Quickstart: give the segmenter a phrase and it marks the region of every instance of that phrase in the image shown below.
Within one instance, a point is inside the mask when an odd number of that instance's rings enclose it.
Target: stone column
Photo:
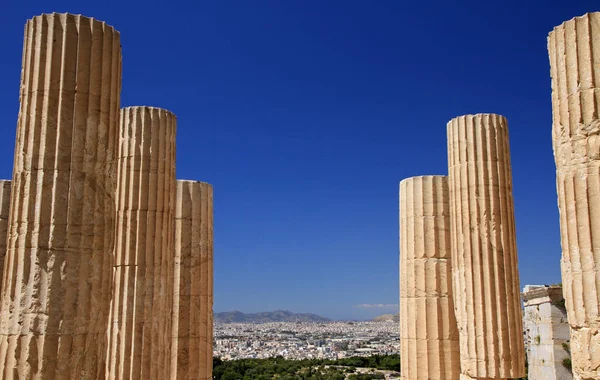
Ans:
[[[600,109],[600,49],[600,13],[591,13],[573,19],[558,26],[549,34],[548,43],[551,70],[553,121],[552,136],[557,175],[557,185],[562,247],[562,257],[561,262],[564,294],[571,330],[571,344],[574,375],[576,379],[600,379],[600,273],[599,269],[600,261],[600,119],[598,114]]]
[[[166,110],[150,107],[128,107],[121,110],[120,133],[118,159],[116,241],[113,274],[113,300],[111,304],[111,324],[108,332],[110,343],[108,362],[108,379],[118,379],[163,380],[169,377],[171,329],[170,325],[174,236],[176,118],[174,114]]]
[[[453,279],[456,314],[459,326],[462,375],[473,378],[492,378],[496,379],[517,378],[524,375],[524,348],[512,187],[512,182],[507,121],[504,117],[492,114],[459,116],[448,123],[448,150]]]
[[[15,152],[7,248],[0,314],[0,379],[104,379],[107,342],[106,333],[110,301],[112,254],[114,243],[114,188],[116,145],[121,83],[121,50],[119,33],[103,22],[78,15],[62,14],[48,14],[35,17],[26,23],[20,95],[20,104]]]
[[[8,229],[8,223],[10,207],[11,181],[9,180],[0,180],[0,287],[3,281],[3,277],[4,265],[6,253],[6,245]]]
[[[400,304],[401,372],[403,380],[458,380],[460,373],[459,339],[453,301],[451,262],[449,196],[447,176],[423,176],[405,179],[400,184]]]
[[[524,288],[522,295],[524,302],[524,322],[528,362],[528,380],[569,380],[573,377],[570,369],[565,366],[564,360],[570,360],[569,329],[561,286],[539,286],[529,285]]]
[[[178,180],[176,200],[175,266],[173,308],[172,370],[171,379],[207,380],[212,378],[213,342],[213,193],[212,186],[206,183],[191,181]]]

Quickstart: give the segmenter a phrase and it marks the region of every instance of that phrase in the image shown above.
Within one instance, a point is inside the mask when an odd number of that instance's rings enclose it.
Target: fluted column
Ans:
[[[0,287],[3,281],[4,264],[6,253],[6,245],[8,229],[8,223],[10,207],[11,181],[9,180],[0,180]]]
[[[452,249],[453,280],[456,314],[459,326],[461,363],[462,374],[474,378],[492,378],[496,379],[517,378],[524,375],[524,350],[519,278],[517,254],[508,130],[507,122],[504,117],[492,114],[479,114],[458,117],[450,121],[447,126]]]
[[[120,111],[120,133],[118,159],[116,241],[113,274],[113,299],[111,305],[111,324],[108,332],[110,341],[107,379],[125,379],[158,380],[169,379],[171,329],[170,325],[174,234],[176,116],[169,111],[152,107],[127,107]]]
[[[599,313],[600,295],[600,119],[600,88],[598,80],[600,76],[600,13],[596,12],[572,19],[558,26],[549,34],[548,43],[551,70],[553,121],[552,135],[557,175],[557,186],[562,248],[561,265],[562,269],[563,289],[571,332],[571,346],[573,370],[576,379],[600,379],[600,317]]]
[[[34,17],[26,23],[20,96],[20,108],[17,128],[7,248],[0,314],[0,379],[104,379],[107,327],[110,299],[112,252],[114,241],[114,186],[116,145],[121,83],[121,50],[119,33],[103,22],[77,15],[51,14]]]
[[[212,379],[213,341],[213,192],[211,184],[192,181],[177,180],[176,209],[175,267],[174,286],[172,360],[171,379],[207,380]]]
[[[460,373],[459,339],[453,301],[451,262],[449,196],[447,176],[422,176],[405,179],[400,184],[400,306],[401,372],[403,380],[458,380]]]

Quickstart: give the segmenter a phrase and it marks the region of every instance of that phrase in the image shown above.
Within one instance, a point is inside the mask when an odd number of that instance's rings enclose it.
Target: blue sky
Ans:
[[[492,112],[505,115],[509,122],[521,285],[560,282],[560,244],[551,135],[550,77],[546,45],[547,32],[563,21],[600,8],[597,0],[500,1],[299,1],[80,1],[4,0],[1,28],[3,51],[0,63],[0,177],[11,178],[24,22],[32,16],[53,11],[79,13],[106,21],[120,31],[123,50],[122,106],[151,105],[169,109],[178,115],[177,178],[207,181],[214,185],[215,239],[215,311],[238,310],[252,312],[279,309],[315,313],[334,318],[364,318],[394,310],[398,300],[398,181],[413,175],[446,174],[446,122],[465,113]]]

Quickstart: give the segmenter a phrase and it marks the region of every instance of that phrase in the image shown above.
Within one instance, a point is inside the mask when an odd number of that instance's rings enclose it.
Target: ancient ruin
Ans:
[[[0,188],[0,260],[5,266],[0,309],[0,379],[61,379],[84,380],[124,379],[157,380],[169,379],[174,358],[170,348],[190,349],[190,368],[202,359],[197,376],[190,370],[178,379],[209,379],[212,371],[212,189],[209,185],[194,186],[189,200],[191,227],[185,232],[203,235],[180,237],[180,241],[191,239],[180,252],[183,266],[175,258],[175,158],[176,116],[169,111],[152,107],[127,107],[119,112],[121,84],[121,50],[119,33],[103,22],[78,15],[64,14],[47,14],[32,18],[26,24],[17,137],[12,181],[2,181]],[[184,338],[181,346],[174,341],[172,322],[175,318]],[[173,289],[177,270],[177,293]],[[174,300],[181,288],[183,296]]]
[[[524,316],[525,344],[527,348],[528,368],[528,380],[569,380],[573,378],[569,365],[570,359],[569,326],[565,309],[561,286],[541,286],[527,285],[521,295],[524,302]]]
[[[213,234],[213,196],[210,184],[175,180],[176,118],[170,111],[152,107],[128,107],[119,112],[121,85],[121,50],[119,33],[104,22],[78,15],[52,13],[34,17],[26,22],[17,131],[12,180],[0,185],[0,265],[4,267],[0,307],[0,380],[25,379],[123,380],[208,379],[212,377]],[[524,375],[524,352],[507,120],[491,113],[457,117],[447,124],[449,175],[416,177],[402,181],[400,194],[402,371],[405,379],[513,379]],[[563,286],[571,334],[570,349],[575,379],[600,379],[600,284],[597,258],[600,254],[600,107],[596,78],[600,76],[600,13],[591,13],[556,26],[548,38],[552,82],[553,136],[561,226]],[[560,365],[567,338],[554,288],[535,288],[524,290],[529,339],[530,378],[564,378]]]
[[[459,379],[460,371],[459,339],[453,301],[451,261],[449,195],[447,176],[422,176],[405,179],[400,184],[400,306],[401,368],[402,378],[406,380],[430,379],[443,380]]]
[[[115,171],[121,79],[121,50],[119,33],[106,24],[94,19],[68,14],[51,14],[34,17],[26,23],[18,123],[11,197],[10,219],[5,262],[7,276],[3,283],[0,317],[0,361],[2,365],[0,379],[56,379],[103,379],[105,370],[106,336],[111,295],[111,254],[114,243]]]
[[[108,379],[167,379],[169,375],[170,361],[171,328],[169,315],[172,301],[170,297],[173,276],[175,180],[175,152],[176,116],[167,110],[151,107],[127,107],[120,111],[120,136],[117,163],[116,237],[113,274],[113,296],[111,306],[111,321],[109,329]]]
[[[8,229],[8,223],[10,207],[11,181],[9,180],[0,180],[0,284],[2,284],[3,277],[3,273],[6,251],[6,244]]]
[[[492,114],[458,116],[447,124],[451,232],[454,299],[460,339],[461,375],[466,378],[504,379],[521,377],[525,374],[523,333],[512,190],[512,184],[507,121],[503,116]]]
[[[198,380],[212,379],[213,343],[213,186],[202,182],[178,180],[177,185],[175,217],[175,243],[173,301],[173,335],[171,380],[183,379]]]
[[[572,19],[558,26],[549,34],[548,44],[551,72],[553,120],[552,134],[556,167],[562,250],[561,264],[564,295],[571,328],[571,349],[574,375],[576,379],[598,379],[600,374],[600,277],[598,268],[600,253],[600,120],[598,113],[600,109],[599,82],[600,52],[597,47],[600,39],[600,13],[596,12]]]

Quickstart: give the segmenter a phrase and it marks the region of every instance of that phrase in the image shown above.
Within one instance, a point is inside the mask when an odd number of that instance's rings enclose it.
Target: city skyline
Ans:
[[[359,2],[260,4],[213,4],[155,3],[140,8],[141,2],[89,4],[55,0],[52,7],[39,0],[7,5],[10,16],[0,27],[6,42],[4,58],[0,63],[0,121],[4,138],[0,142],[0,177],[11,178],[17,113],[23,26],[28,17],[46,12],[71,12],[96,17],[116,27],[123,35],[124,59],[122,105],[161,105],[178,115],[177,178],[201,178],[214,185],[215,235],[215,312],[239,310],[249,313],[282,309],[316,314],[333,319],[366,319],[393,311],[398,302],[398,182],[407,177],[423,174],[446,174],[446,123],[457,115],[491,111],[507,116],[510,136],[521,285],[560,283],[560,244],[554,163],[551,140],[550,77],[545,38],[553,27],[572,17],[599,9],[594,1],[550,2],[544,7],[510,0],[499,6],[480,2],[403,4],[390,1],[367,5]]]

